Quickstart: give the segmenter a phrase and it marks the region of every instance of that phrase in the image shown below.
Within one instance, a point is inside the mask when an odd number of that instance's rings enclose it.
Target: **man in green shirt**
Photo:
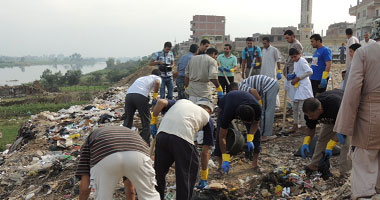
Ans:
[[[218,68],[218,80],[223,89],[223,92],[227,92],[227,94],[230,90],[228,82],[233,83],[234,81],[234,72],[236,71],[237,67],[237,57],[231,54],[232,48],[233,47],[229,44],[225,44],[224,49],[224,54],[220,54],[217,59],[220,65]],[[227,75],[225,77],[224,73],[225,74]],[[227,76],[228,81],[226,79]]]

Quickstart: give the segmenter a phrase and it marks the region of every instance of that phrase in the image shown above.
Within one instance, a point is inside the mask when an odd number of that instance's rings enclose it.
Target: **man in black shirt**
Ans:
[[[347,159],[347,155],[350,143],[348,140],[346,142],[344,136],[338,133],[333,132],[333,129],[343,96],[343,91],[338,89],[335,90],[327,91],[322,93],[315,98],[310,98],[306,100],[303,105],[303,110],[305,114],[305,118],[307,127],[307,135],[304,139],[304,142],[301,148],[301,154],[304,159],[306,157],[305,152],[310,152],[309,147],[310,142],[315,134],[315,129],[317,124],[321,122],[321,130],[315,149],[312,159],[311,163],[305,168],[310,171],[314,171],[318,170],[319,163],[323,156],[323,150],[326,156],[332,157],[332,150],[336,145],[336,144],[339,139],[339,143],[343,144],[340,155],[340,174],[342,175],[351,169],[351,163]]]

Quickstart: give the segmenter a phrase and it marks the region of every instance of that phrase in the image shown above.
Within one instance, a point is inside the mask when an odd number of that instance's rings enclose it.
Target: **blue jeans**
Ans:
[[[185,94],[185,76],[177,76],[176,81],[177,88],[178,94],[178,99],[188,99],[187,94]]]
[[[173,77],[171,76],[169,77],[161,77],[162,83],[161,81],[160,93],[160,97],[161,99],[165,99],[165,85],[168,91],[167,99],[172,100],[173,98]]]

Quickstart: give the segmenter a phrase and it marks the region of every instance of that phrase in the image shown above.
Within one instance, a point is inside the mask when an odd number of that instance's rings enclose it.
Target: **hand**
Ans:
[[[223,171],[227,174],[228,174],[231,167],[230,166],[230,162],[228,161],[223,161],[222,166]]]
[[[337,136],[340,144],[343,144],[341,145],[345,144],[345,140],[346,136],[345,136],[340,133],[338,133]]]
[[[326,88],[327,86],[327,79],[321,79],[320,86],[320,88]]]
[[[223,66],[219,66],[218,69],[219,71],[223,72],[224,71],[224,67]]]
[[[302,158],[306,158],[306,155],[304,151],[306,150],[307,153],[310,153],[309,145],[307,144],[303,144],[301,148],[301,154]]]
[[[282,73],[277,73],[277,80],[280,80],[282,77]]]
[[[292,79],[296,78],[296,74],[294,73],[290,74],[288,74],[287,77],[288,80],[294,80]]]
[[[332,150],[326,149],[325,152],[325,156],[329,157],[330,159],[332,156]]]
[[[201,179],[199,183],[196,187],[197,189],[201,189],[205,188],[208,184],[207,185],[207,180],[203,180]]]
[[[151,134],[153,138],[154,138],[157,133],[157,126],[158,125],[155,124],[151,125]]]
[[[294,85],[299,82],[300,78],[299,77],[295,77],[291,82],[292,85]]]
[[[217,92],[217,96],[219,100],[220,99],[224,97],[224,94],[222,90],[221,92]]]
[[[247,142],[248,150],[248,152],[252,152],[254,150],[254,146],[253,142]]]
[[[243,72],[242,70],[242,79],[245,79],[245,71]]]

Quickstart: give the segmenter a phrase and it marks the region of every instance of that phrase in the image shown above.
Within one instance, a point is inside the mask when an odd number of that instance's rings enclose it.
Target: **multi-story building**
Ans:
[[[349,14],[352,16],[356,16],[356,22],[354,26],[355,34],[361,41],[363,38],[364,32],[371,32],[373,21],[379,18],[380,18],[380,0],[362,0],[361,2],[357,0],[357,5],[349,8]]]
[[[331,49],[333,56],[333,60],[334,62],[338,62],[340,60],[339,47],[341,47],[342,43],[346,43],[347,39],[345,34],[345,30],[348,28],[353,28],[354,24],[353,23],[343,22],[339,22],[341,23],[330,24],[326,32],[326,36],[324,37],[323,38],[323,44]]]

